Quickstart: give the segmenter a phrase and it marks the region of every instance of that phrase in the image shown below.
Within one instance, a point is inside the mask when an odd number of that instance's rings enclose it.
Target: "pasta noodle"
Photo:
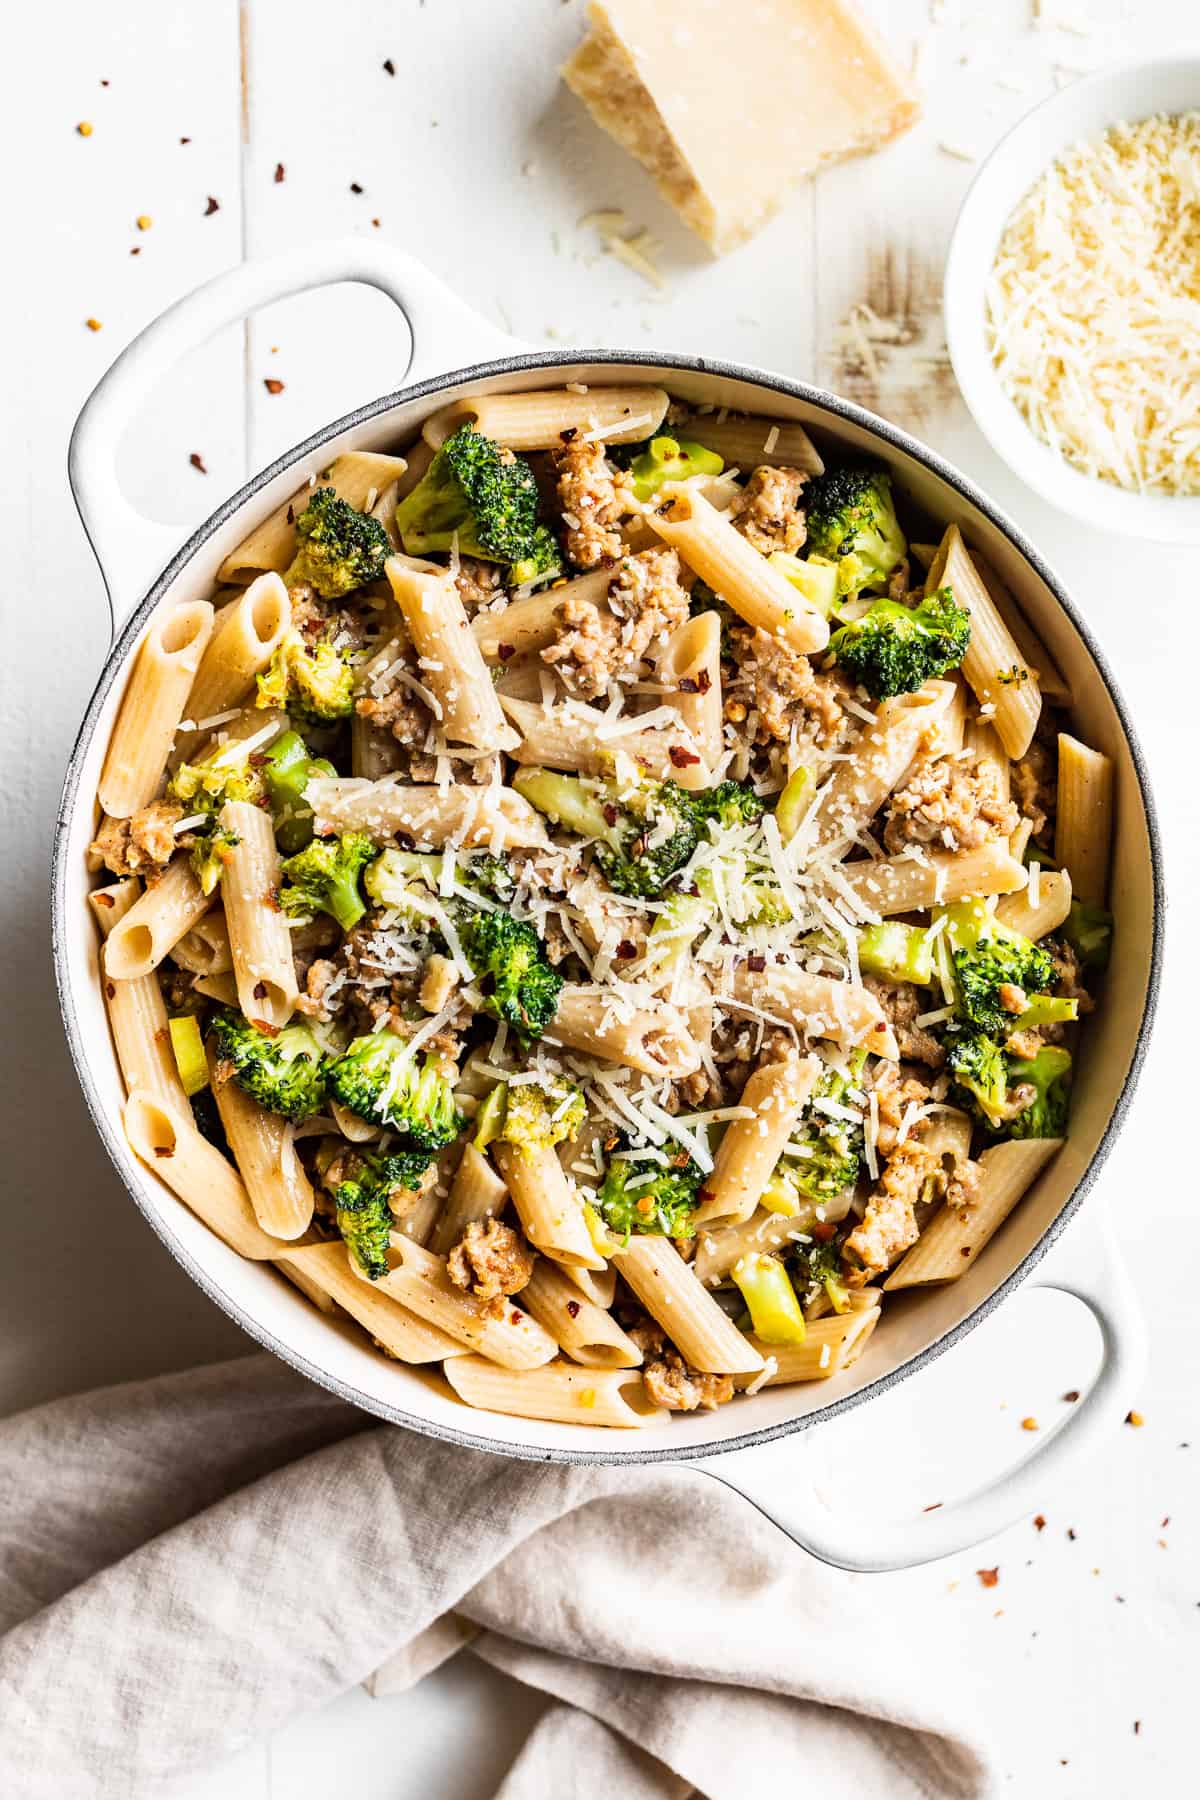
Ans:
[[[978,1194],[972,1205],[959,1209],[944,1205],[883,1284],[885,1291],[916,1285],[947,1282],[959,1278],[973,1262],[1061,1146],[1061,1140],[1045,1138],[1007,1141],[984,1151],[979,1159],[983,1176]]]
[[[98,787],[98,799],[104,812],[114,818],[127,818],[154,799],[162,784],[163,772],[188,695],[213,630],[214,610],[210,603],[196,600],[154,617],[139,649],[110,740]]]
[[[264,570],[284,573],[295,558],[297,546],[296,521],[317,486],[327,486],[352,507],[362,509],[367,500],[404,475],[406,464],[402,457],[358,451],[343,454],[272,513],[221,563],[217,578],[220,582],[246,582]]]
[[[1107,756],[1086,746],[1067,733],[1058,734],[1058,804],[1055,839],[1055,857],[1069,875],[1074,896],[1083,902],[1102,906],[1106,896],[1113,824],[1113,764]]]
[[[446,739],[486,750],[511,749],[516,738],[506,724],[481,652],[474,637],[452,575],[435,565],[396,555],[387,563],[387,576],[427,680],[440,705],[439,721]]]
[[[971,639],[962,664],[962,673],[980,701],[992,708],[991,721],[1008,755],[1014,759],[1024,756],[1033,738],[1041,710],[1041,691],[1036,673],[1023,660],[1020,651],[964,545],[957,525],[950,525],[927,574],[927,594],[949,586],[958,605],[966,608],[971,618]]]
[[[210,1045],[208,1056],[211,1086],[225,1132],[259,1224],[273,1237],[289,1240],[303,1236],[311,1223],[315,1202],[312,1186],[297,1156],[292,1124],[257,1105],[233,1080],[222,1075],[217,1054]]]
[[[671,428],[676,438],[695,441],[720,454],[728,465],[748,470],[761,465],[793,466],[809,475],[820,475],[824,469],[823,461],[804,428],[796,423],[755,416],[707,412],[687,415]]]
[[[597,433],[608,443],[637,442],[654,435],[665,414],[669,396],[659,387],[589,387],[585,394],[563,389],[523,394],[496,394],[462,398],[426,421],[422,436],[435,449],[468,418],[477,430],[516,451],[543,450],[558,446],[565,433]]]
[[[205,734],[205,721],[244,703],[253,691],[255,678],[266,669],[292,621],[287,589],[278,575],[270,572],[256,579],[249,588],[216,614],[214,628],[186,699],[187,712],[197,729],[177,732],[170,766],[185,761]]]
[[[240,1007],[247,1018],[278,1028],[285,1024],[293,1011],[298,993],[289,927],[279,903],[280,863],[270,818],[248,802],[230,801],[222,808],[221,826],[234,841],[223,881],[226,921]]]
[[[445,1368],[446,1379],[459,1397],[471,1406],[510,1415],[560,1422],[633,1429],[658,1423],[670,1416],[650,1403],[640,1374],[613,1370],[582,1369],[569,1363],[553,1362],[526,1373],[503,1369],[479,1356],[456,1359]]]

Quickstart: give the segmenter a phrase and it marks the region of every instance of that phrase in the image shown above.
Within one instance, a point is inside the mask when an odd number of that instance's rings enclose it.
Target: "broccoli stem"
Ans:
[[[934,978],[933,948],[927,930],[892,920],[886,920],[861,930],[858,937],[858,958],[862,973],[893,982],[909,982],[922,986],[932,985]]]
[[[276,817],[276,839],[284,855],[292,855],[305,847],[313,837],[312,810],[304,805],[303,797],[308,781],[315,775],[336,776],[335,767],[325,759],[312,759],[304,741],[295,731],[283,733],[265,756],[263,771],[273,812]]]
[[[613,828],[605,813],[605,803],[579,778],[541,769],[520,769],[514,778],[513,787],[541,813],[579,835],[615,843]]]
[[[686,956],[694,940],[707,927],[715,913],[711,900],[701,893],[691,894],[676,890],[669,895],[648,936],[645,957],[647,971],[662,979],[672,976]]]
[[[816,778],[814,772],[805,765],[800,765],[790,776],[778,800],[774,816],[782,841],[786,844],[794,837],[812,804],[816,789]]]
[[[752,1253],[741,1258],[733,1265],[732,1277],[742,1294],[750,1314],[754,1332],[764,1343],[782,1345],[802,1343],[806,1336],[806,1325],[800,1303],[784,1266],[777,1258],[763,1253]]]
[[[766,559],[828,620],[833,615],[839,604],[837,565],[822,558],[801,559],[787,552],[777,550]]]
[[[1078,999],[1044,994],[1032,996],[1028,1006],[1014,1021],[1014,1029],[1021,1032],[1049,1024],[1073,1022],[1078,1019]]]

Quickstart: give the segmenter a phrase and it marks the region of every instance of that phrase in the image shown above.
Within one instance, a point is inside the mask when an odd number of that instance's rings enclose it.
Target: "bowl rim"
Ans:
[[[958,387],[977,427],[997,455],[1035,492],[1072,516],[1111,534],[1183,545],[1200,544],[1200,495],[1143,494],[1085,474],[1064,460],[1034,433],[999,383],[983,337],[984,287],[998,241],[1018,197],[997,195],[1001,174],[1028,142],[1046,134],[1047,123],[1085,107],[1105,94],[1129,93],[1132,102],[1139,84],[1159,79],[1194,82],[1195,110],[1200,111],[1200,46],[1192,53],[1120,61],[1103,67],[1038,101],[1010,126],[981,162],[960,204],[948,244],[943,277],[943,318],[947,348]],[[1069,145],[1099,135],[1114,125],[1172,111],[1147,99],[1123,109],[1118,103],[1105,109],[1107,120],[1073,130],[1041,155],[1041,169],[1044,173]],[[982,239],[986,259],[977,254]]]
[[[1078,1213],[1124,1125],[1147,1053],[1159,999],[1164,946],[1166,896],[1161,835],[1145,755],[1107,658],[1057,576],[1015,523],[961,471],[901,428],[820,387],[749,365],[660,351],[579,348],[565,356],[560,350],[532,351],[465,365],[364,403],[288,449],[235,490],[187,539],[143,595],[110,646],[77,733],[66,769],[56,825],[51,867],[51,942],[55,984],[72,1061],[92,1120],[119,1177],[148,1224],[201,1290],[256,1342],[313,1382],[375,1418],[465,1448],[528,1461],[576,1465],[694,1463],[767,1444],[841,1415],[888,1391],[950,1350],[995,1311],[1035,1269]],[[615,365],[707,375],[746,383],[786,395],[867,431],[915,460],[985,516],[1012,544],[1048,588],[1087,648],[1112,702],[1132,761],[1146,824],[1153,895],[1150,954],[1145,997],[1125,1076],[1093,1155],[1060,1210],[1019,1263],[973,1311],[898,1367],[806,1414],[705,1444],[639,1448],[635,1441],[604,1449],[499,1442],[407,1410],[364,1400],[354,1388],[285,1344],[230,1296],[145,1204],[126,1172],[127,1147],[121,1142],[91,1073],[71,988],[67,914],[70,873],[65,851],[68,823],[80,802],[79,787],[84,763],[106,698],[151,612],[209,538],[278,476],[334,439],[410,402],[434,397],[446,389],[509,375]]]

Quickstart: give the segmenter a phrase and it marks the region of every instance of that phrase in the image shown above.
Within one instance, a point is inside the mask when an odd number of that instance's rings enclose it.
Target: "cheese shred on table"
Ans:
[[[1075,145],[1051,166],[1011,216],[986,289],[991,357],[1006,391],[1034,433],[1085,474],[1141,493],[1200,495],[1200,111],[1116,125],[1101,138]]]

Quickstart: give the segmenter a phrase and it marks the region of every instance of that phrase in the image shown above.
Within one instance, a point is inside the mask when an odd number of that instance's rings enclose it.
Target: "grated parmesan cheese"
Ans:
[[[1035,434],[1083,474],[1138,492],[1177,495],[1200,494],[1200,437],[1195,424],[1195,395],[1200,387],[1200,111],[1116,125],[1101,138],[1076,144],[1048,169],[1008,221],[988,283],[986,305],[991,358],[1006,393]]]

